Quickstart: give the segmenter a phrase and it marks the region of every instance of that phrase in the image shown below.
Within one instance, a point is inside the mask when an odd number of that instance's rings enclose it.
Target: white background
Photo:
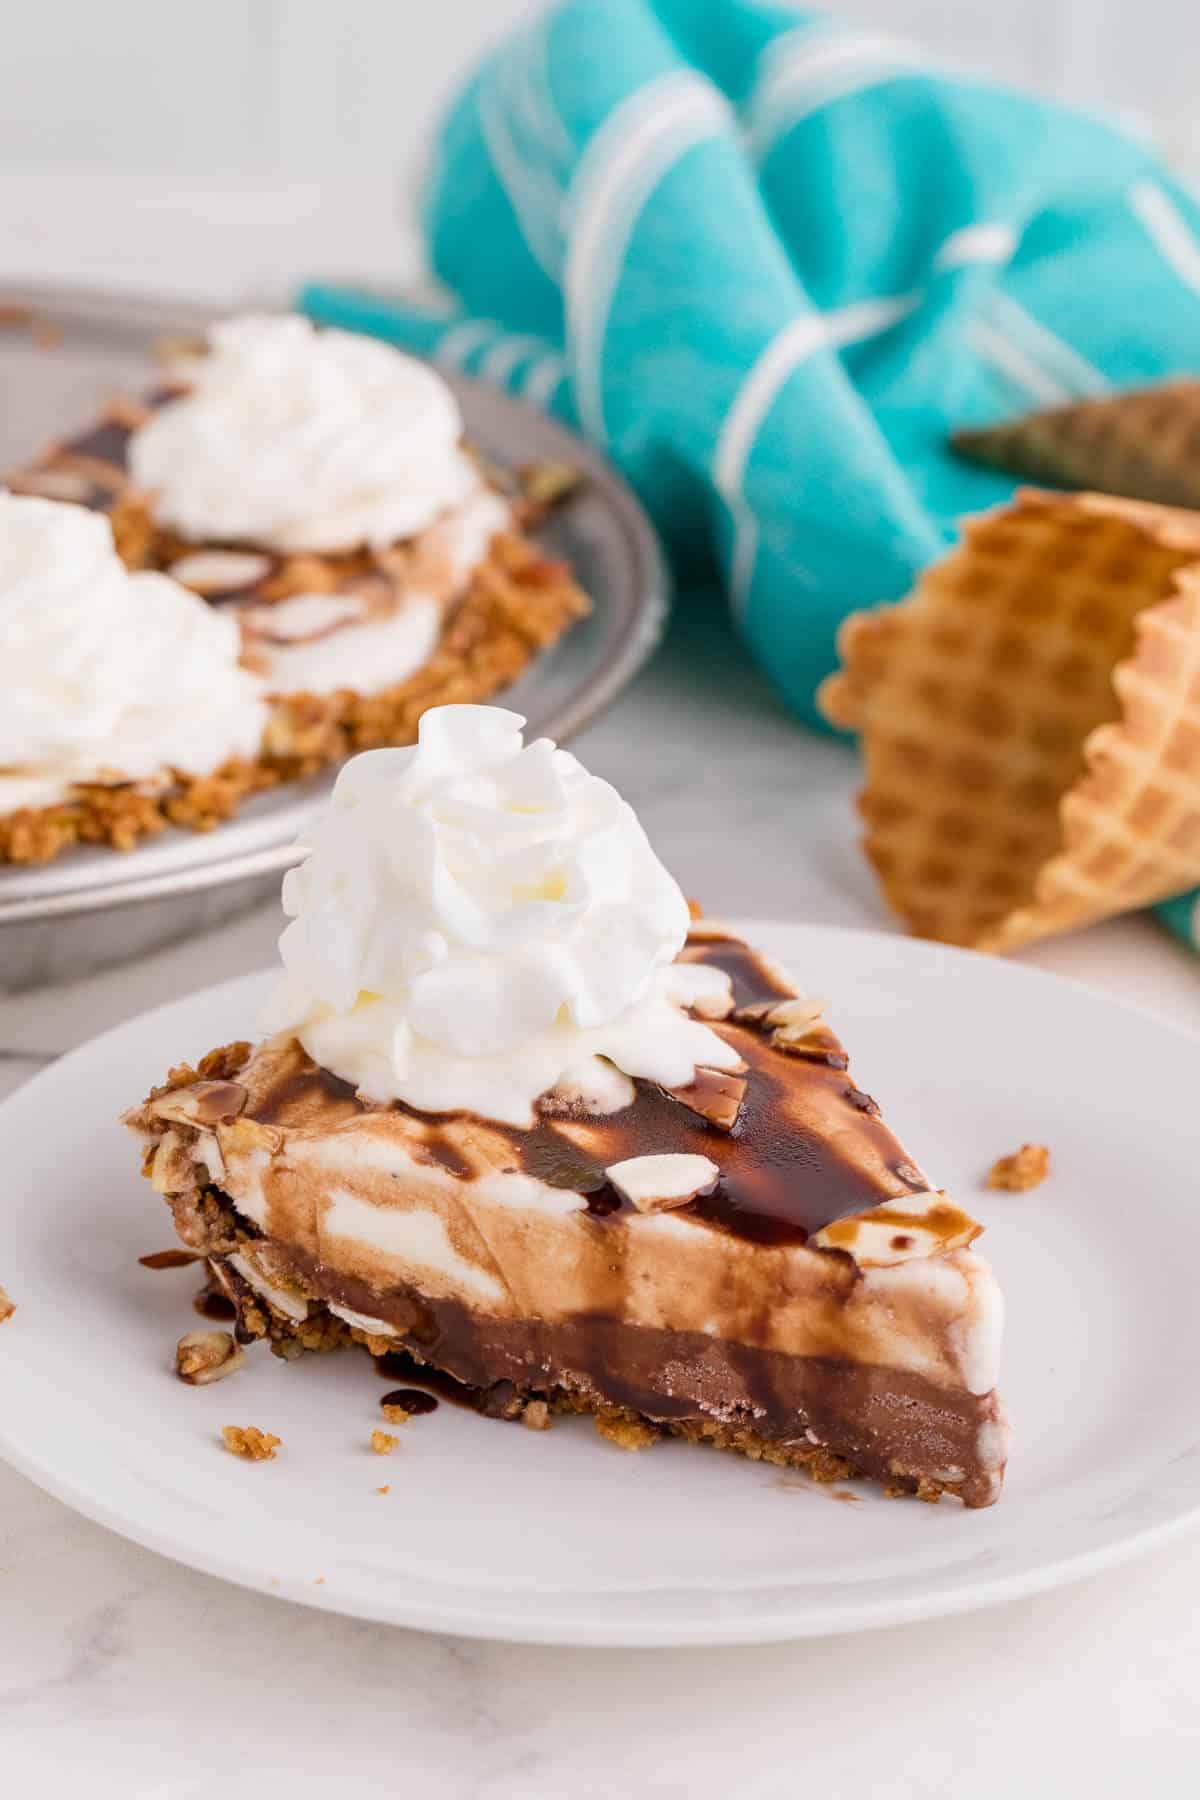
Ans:
[[[410,171],[427,126],[457,75],[486,43],[538,9],[533,0],[205,0],[203,5],[156,0],[40,0],[11,8],[0,63],[0,161],[8,170],[51,162],[207,176],[235,173],[271,181],[378,176],[383,171]],[[1157,114],[1170,134],[1186,136],[1193,118],[1200,29],[1194,0],[879,0],[833,0],[833,9],[879,28],[905,33],[1005,77]]]
[[[236,259],[258,289],[282,292],[305,275],[359,276],[394,281],[409,277],[418,256],[407,215],[431,125],[455,84],[489,42],[539,8],[533,0],[146,0],[8,0],[0,65],[0,276],[59,278],[68,271],[99,282],[230,299],[209,269]],[[1151,118],[1173,155],[1200,170],[1200,120],[1194,103],[1200,34],[1196,0],[833,0],[834,9],[876,28],[909,35],[987,73]]]

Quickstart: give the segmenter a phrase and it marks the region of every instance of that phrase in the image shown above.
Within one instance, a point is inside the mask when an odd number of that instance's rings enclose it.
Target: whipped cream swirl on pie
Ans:
[[[463,421],[456,397],[434,368],[375,339],[334,329],[318,332],[301,316],[245,316],[217,324],[209,334],[209,354],[188,365],[189,392],[159,408],[132,436],[128,461],[134,485],[152,491],[158,521],[197,542],[241,542],[284,552],[333,552],[361,547],[380,548],[414,535],[479,491],[482,478],[462,447]]]
[[[635,1076],[672,1088],[691,1084],[697,1068],[740,1069],[738,1053],[687,1007],[716,1016],[728,1009],[728,979],[715,969],[673,963],[688,933],[688,908],[679,888],[653,852],[631,807],[608,785],[546,739],[522,744],[522,717],[490,706],[446,706],[424,714],[416,747],[361,754],[342,770],[329,809],[308,834],[309,856],[284,882],[284,905],[292,920],[279,941],[286,974],[263,1020],[268,1031],[293,1031],[315,1062],[352,1083],[365,1098],[433,1112],[465,1111],[526,1128],[534,1122],[536,1100],[547,1095],[594,1112],[614,1112],[633,1101]]]
[[[262,683],[239,663],[240,637],[237,622],[162,573],[129,573],[115,552],[109,519],[78,506],[0,492],[0,811],[50,804],[79,782],[110,782],[166,776],[171,769],[204,775],[232,757],[256,755],[267,716]]]

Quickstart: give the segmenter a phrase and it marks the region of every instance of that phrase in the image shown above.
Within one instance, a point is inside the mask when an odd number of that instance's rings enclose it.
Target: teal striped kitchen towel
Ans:
[[[903,595],[918,571],[952,541],[958,516],[1004,497],[1011,483],[946,453],[948,429],[1200,366],[1200,207],[1133,127],[1016,92],[828,16],[761,0],[559,0],[489,55],[441,122],[423,205],[432,267],[452,297],[444,309],[313,285],[301,302],[316,319],[364,329],[505,386],[556,412],[605,450],[633,482],[688,575],[716,574],[751,649],[801,717],[815,724],[814,689],[833,665],[835,628],[849,610]]]

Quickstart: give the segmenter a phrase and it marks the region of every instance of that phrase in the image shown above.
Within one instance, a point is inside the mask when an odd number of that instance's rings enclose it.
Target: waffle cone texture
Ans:
[[[1178,379],[1147,388],[1096,397],[982,429],[959,431],[951,440],[956,451],[967,458],[1029,480],[1135,498],[1177,507],[1200,508],[1200,380]]]
[[[1160,900],[1200,882],[1200,514],[1093,494],[1061,495],[1029,490],[1004,507],[969,520],[961,546],[927,571],[906,600],[849,617],[838,636],[842,668],[822,685],[818,702],[829,721],[861,733],[866,778],[858,803],[865,825],[864,846],[890,905],[919,936],[1001,952]]]

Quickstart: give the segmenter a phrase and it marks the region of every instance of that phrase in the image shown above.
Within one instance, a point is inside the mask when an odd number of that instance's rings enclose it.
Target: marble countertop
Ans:
[[[799,1791],[1009,1800],[1017,1781],[1033,1796],[1193,1795],[1200,1739],[1200,1532],[1112,1573],[968,1618],[821,1642],[728,1651],[567,1652],[429,1637],[308,1611],[194,1574],[85,1522],[0,1465],[0,1792],[86,1790],[90,1800],[175,1800],[281,1792],[292,1800],[416,1784],[438,1800],[581,1800],[615,1793],[657,1800],[788,1800]],[[665,646],[636,686],[574,746],[633,801],[664,860],[711,912],[878,926],[886,922],[854,841],[852,753],[796,728],[725,629],[680,609]],[[272,905],[126,969],[0,1002],[0,1094],[76,1043],[151,1004],[269,962],[280,921]],[[1115,922],[1024,954],[1027,960],[1200,1027],[1200,964],[1147,918]],[[296,245],[259,234],[254,199],[242,196],[218,253],[202,258],[190,214],[151,209],[143,237],[172,288],[226,301],[248,289],[278,291],[277,262],[313,239],[302,197],[293,203]],[[92,285],[130,267],[128,246],[85,222],[96,213],[71,196],[76,226],[54,236],[34,190],[0,182],[0,227],[10,222],[0,277],[48,271]],[[344,220],[325,265],[352,268],[370,233],[346,241]]]

